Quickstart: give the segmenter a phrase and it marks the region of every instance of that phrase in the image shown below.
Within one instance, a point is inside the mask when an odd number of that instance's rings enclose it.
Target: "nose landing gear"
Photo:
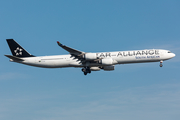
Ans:
[[[163,63],[162,59],[160,62],[160,67],[163,67],[162,63]]]
[[[84,75],[87,75],[88,72],[90,75],[91,72],[90,67],[84,67],[83,69],[82,67],[82,72],[84,72]]]

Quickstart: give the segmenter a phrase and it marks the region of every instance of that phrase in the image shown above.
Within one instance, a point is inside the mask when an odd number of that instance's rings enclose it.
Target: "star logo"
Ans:
[[[22,55],[22,53],[23,49],[22,49],[18,47],[17,46],[16,50],[13,51],[16,53],[16,56],[21,55]]]

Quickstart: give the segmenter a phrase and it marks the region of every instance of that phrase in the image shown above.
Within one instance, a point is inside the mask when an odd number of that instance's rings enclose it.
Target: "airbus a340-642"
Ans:
[[[59,42],[57,42],[60,47],[69,52],[69,54],[67,55],[44,56],[41,56],[37,57],[29,53],[14,40],[12,39],[7,39],[7,42],[9,46],[12,53],[12,55],[4,55],[9,58],[10,58],[10,61],[28,65],[37,67],[50,68],[56,68],[73,67],[82,68],[82,72],[86,75],[92,71],[98,71],[102,69],[106,71],[111,71],[115,69],[114,65],[121,64],[135,63],[156,62],[160,62],[160,67],[164,66],[162,65],[163,61],[170,59],[176,56],[175,55],[175,54],[170,52],[169,50],[157,49],[138,50],[130,51],[124,51],[110,52],[90,53],[85,52],[74,49],[64,45]]]

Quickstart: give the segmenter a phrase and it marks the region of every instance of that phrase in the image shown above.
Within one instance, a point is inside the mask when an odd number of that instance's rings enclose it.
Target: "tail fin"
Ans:
[[[6,39],[7,42],[11,51],[13,56],[20,57],[34,57],[34,56],[30,54],[22,47],[14,40],[12,39]]]

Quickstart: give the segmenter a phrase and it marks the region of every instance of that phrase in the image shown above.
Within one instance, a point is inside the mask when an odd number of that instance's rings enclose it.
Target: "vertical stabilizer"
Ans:
[[[11,51],[13,56],[20,57],[34,57],[34,56],[30,54],[22,47],[13,39],[6,39],[7,42]]]

